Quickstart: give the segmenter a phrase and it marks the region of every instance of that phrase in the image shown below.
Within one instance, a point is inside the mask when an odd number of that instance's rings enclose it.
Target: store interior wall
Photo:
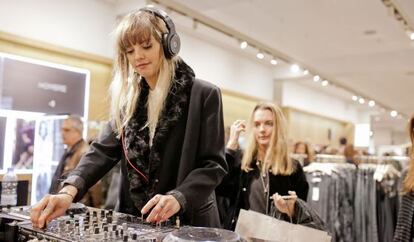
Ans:
[[[303,141],[310,142],[316,145],[328,145],[334,147],[339,147],[339,139],[343,137],[347,138],[351,143],[353,139],[354,130],[351,123],[346,122],[329,118],[300,110],[293,108],[288,107],[283,108],[288,120],[288,130],[289,138],[294,141],[298,141],[299,140]]]
[[[207,80],[234,94],[248,95],[255,100],[272,100],[282,105],[313,113],[320,116],[351,123],[367,123],[366,114],[362,113],[343,99],[323,93],[297,83],[293,83],[286,80],[280,88],[278,77],[273,73],[271,65],[258,62],[254,59],[232,49],[225,48],[221,45],[199,34],[194,34],[192,30],[181,26],[177,22],[177,28],[182,39],[183,47],[180,54],[195,70],[199,78]],[[143,6],[146,1],[123,1],[119,4],[115,5],[109,1],[88,0],[56,1],[51,0],[29,1],[18,0],[12,1],[0,0],[0,31],[59,46],[108,58],[112,58],[114,49],[111,33],[116,23],[117,16],[121,16],[131,9]],[[100,92],[105,94],[110,80],[109,76],[102,76],[100,81],[102,85],[98,92],[91,90],[91,99]],[[100,109],[108,108],[107,104],[99,106]],[[92,119],[98,115],[90,115]],[[246,106],[250,106],[251,99]],[[230,118],[225,122],[230,123]],[[89,110],[93,112],[95,107]]]
[[[39,42],[2,32],[0,32],[0,52],[42,60],[53,63],[63,64],[64,65],[86,69],[90,71],[90,90],[88,114],[88,120],[107,120],[109,107],[108,90],[112,68],[111,60],[107,58],[102,58],[90,55],[85,55],[84,53],[59,47],[49,45],[43,42]],[[88,135],[96,135],[97,130],[90,129]]]

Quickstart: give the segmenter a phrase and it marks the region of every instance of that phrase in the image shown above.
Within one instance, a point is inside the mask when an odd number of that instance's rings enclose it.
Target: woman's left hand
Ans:
[[[175,214],[180,210],[180,205],[178,201],[176,200],[174,196],[170,195],[164,195],[158,194],[148,201],[146,205],[142,208],[141,213],[145,214],[149,211],[151,211],[146,220],[148,222],[154,222],[158,223],[166,221],[169,218]]]
[[[297,197],[296,192],[292,191],[289,191],[289,196],[282,196],[277,193],[276,192],[273,196],[273,200],[276,208],[281,212],[287,214],[291,219],[294,215],[294,213],[295,205]]]

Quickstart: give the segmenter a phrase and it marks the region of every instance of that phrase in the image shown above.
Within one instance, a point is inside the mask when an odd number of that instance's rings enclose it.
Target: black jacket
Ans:
[[[246,172],[241,170],[241,155],[235,151],[231,150],[226,150],[226,159],[229,165],[229,172],[216,190],[220,202],[219,207],[220,211],[226,211],[226,214],[220,214],[222,226],[227,229],[234,229],[235,227],[240,209],[250,210],[249,197],[251,191],[250,186],[252,182],[253,178],[260,176],[259,170],[255,165],[252,171]],[[273,195],[274,193],[278,193],[281,195],[288,195],[288,191],[295,191],[298,197],[306,202],[309,186],[300,163],[294,160],[294,164],[296,168],[295,172],[288,176],[269,174],[269,196]],[[229,199],[223,205],[223,197]],[[270,205],[269,207],[268,215],[272,213]],[[228,206],[227,208],[223,208],[223,206]]]
[[[195,79],[192,70],[184,62],[180,62],[176,70],[177,84],[181,81],[191,82],[187,105],[182,115],[175,120],[174,124],[164,125],[159,123],[158,125],[166,128],[161,130],[157,127],[153,145],[150,149],[151,157],[159,158],[156,173],[148,173],[150,186],[154,193],[164,194],[169,193],[176,197],[181,206],[182,223],[196,226],[220,227],[214,190],[226,174],[227,166],[224,155],[224,133],[221,94],[219,88],[209,83]],[[137,175],[126,161],[120,139],[116,137],[109,123],[102,131],[98,140],[91,145],[91,149],[82,159],[79,165],[71,174],[66,183],[76,186],[79,191],[74,201],[82,197],[83,193],[96,182],[120,160],[122,177],[119,205],[119,211],[139,215],[141,207],[137,207],[131,196],[130,183],[132,177]],[[175,107],[167,97],[166,104],[166,112],[174,110]],[[159,117],[166,122],[172,117]],[[162,133],[162,137],[157,137],[157,132]],[[178,94],[169,92],[172,97]]]

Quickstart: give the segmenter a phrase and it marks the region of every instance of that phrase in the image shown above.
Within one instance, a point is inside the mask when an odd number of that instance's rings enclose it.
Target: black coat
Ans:
[[[227,229],[234,229],[235,227],[240,209],[250,210],[249,198],[251,190],[251,184],[254,178],[258,178],[260,174],[258,167],[254,165],[252,171],[246,172],[241,170],[241,154],[231,150],[226,150],[226,159],[229,165],[229,172],[216,190],[220,202],[219,206],[220,212],[225,211],[225,214],[220,213],[222,226]],[[292,174],[287,176],[281,175],[274,175],[269,172],[269,194],[271,197],[274,193],[278,193],[281,195],[288,195],[288,191],[295,191],[298,197],[306,202],[309,186],[305,174],[299,162],[295,160],[293,160],[296,169]],[[270,212],[270,206],[269,208],[268,215]],[[226,208],[223,206],[229,206]]]
[[[163,130],[165,134],[162,144],[159,148],[160,167],[154,180],[155,193],[164,194],[171,192],[177,199],[181,206],[182,223],[190,225],[216,227],[220,226],[214,190],[225,175],[228,168],[224,155],[224,133],[221,94],[219,88],[207,82],[197,80],[190,74],[192,85],[187,108],[182,116],[167,131]],[[102,131],[98,140],[91,145],[91,149],[82,159],[79,165],[72,173],[65,183],[76,186],[79,191],[75,200],[82,196],[84,192],[101,178],[105,174],[120,160],[122,178],[119,205],[119,211],[139,215],[140,208],[136,207],[132,201],[129,187],[130,183],[129,179],[131,176],[120,139],[116,137],[109,123]],[[183,68],[190,68],[185,65]]]

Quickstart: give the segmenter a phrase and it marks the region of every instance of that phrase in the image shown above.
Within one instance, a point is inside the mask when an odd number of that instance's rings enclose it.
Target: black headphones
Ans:
[[[143,11],[148,12],[162,19],[165,23],[168,30],[168,33],[166,33],[162,34],[162,43],[164,54],[167,59],[170,59],[176,55],[177,55],[180,49],[180,39],[178,35],[175,30],[175,26],[173,22],[169,16],[168,17],[167,13],[159,9],[151,7],[145,7],[140,9],[140,11]]]

